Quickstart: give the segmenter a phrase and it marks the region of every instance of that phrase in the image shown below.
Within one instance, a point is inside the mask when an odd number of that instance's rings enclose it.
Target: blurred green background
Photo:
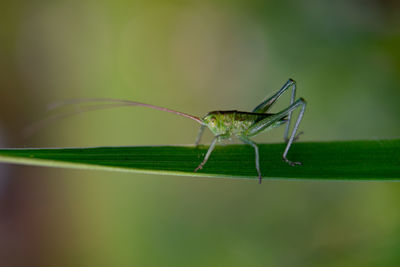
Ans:
[[[309,102],[301,127],[304,141],[398,138],[400,134],[400,5],[398,1],[321,1],[315,0],[293,1],[160,1],[43,1],[5,0],[0,5],[0,147],[55,147],[187,144],[194,142],[199,127],[193,121],[153,110],[130,108],[92,112],[60,121],[45,128],[29,139],[19,136],[25,126],[44,116],[47,104],[59,100],[86,97],[108,97],[134,100],[163,106],[200,116],[212,110],[231,109],[250,110],[290,78],[298,81],[298,94]],[[255,181],[180,177],[27,167],[0,164],[0,256],[3,266],[371,266],[400,266],[400,184],[393,182],[341,182],[271,181],[258,185]],[[283,128],[254,138],[259,142],[278,142],[282,140]],[[287,105],[290,99],[284,96],[275,111]],[[209,132],[204,142],[212,140]]]

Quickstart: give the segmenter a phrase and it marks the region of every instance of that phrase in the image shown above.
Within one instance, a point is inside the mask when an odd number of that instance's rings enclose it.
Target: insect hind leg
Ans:
[[[287,154],[289,150],[291,145],[295,139],[298,128],[304,114],[305,109],[306,105],[306,101],[302,98],[300,98],[284,110],[280,112],[270,116],[254,124],[250,127],[247,130],[244,134],[247,136],[253,136],[267,129],[275,124],[280,120],[286,116],[291,113],[297,108],[301,107],[300,112],[298,116],[295,124],[289,138],[288,139],[286,147],[282,156],[283,160],[287,162],[291,166],[297,165],[302,163],[298,162],[293,162],[287,159]]]
[[[287,154],[291,145],[294,141],[298,139],[299,135],[303,134],[300,132],[296,135],[298,128],[304,114],[305,109],[306,105],[306,101],[302,98],[301,98],[295,103],[300,103],[299,106],[301,106],[300,112],[297,118],[296,122],[289,139],[287,139],[287,133],[284,134],[286,134],[287,144],[285,150],[283,154],[283,160],[287,162],[288,164],[292,166],[297,165],[301,165],[301,162],[293,162],[287,159]],[[288,130],[289,122],[286,129]],[[293,113],[291,111],[289,114]],[[294,106],[294,104],[291,105]]]
[[[255,108],[252,112],[257,113],[266,113],[273,105],[279,98],[281,95],[289,89],[292,88],[291,96],[290,100],[290,104],[291,106],[294,102],[296,95],[296,82],[292,79],[288,79],[288,80],[282,87],[282,88],[269,98],[264,101]],[[290,140],[288,138],[290,126],[291,124],[292,112],[287,113],[287,119],[288,121],[285,130],[284,135],[284,139],[286,143]],[[298,139],[298,135],[295,139],[295,140]]]
[[[277,92],[270,97],[265,100],[252,110],[253,113],[266,113],[278,99],[282,94],[290,88],[292,88],[291,102],[289,103],[291,104],[293,103],[295,98],[296,92],[296,83],[293,79],[289,79]]]

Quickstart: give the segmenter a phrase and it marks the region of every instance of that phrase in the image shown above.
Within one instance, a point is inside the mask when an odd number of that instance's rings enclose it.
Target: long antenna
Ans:
[[[70,116],[92,111],[113,108],[119,107],[134,106],[141,106],[150,108],[171,113],[185,117],[193,120],[203,125],[203,121],[198,117],[181,112],[166,108],[154,105],[138,102],[133,101],[116,99],[100,98],[84,98],[80,99],[74,99],[57,102],[52,104],[48,106],[48,110],[52,110],[60,108],[64,106],[82,104],[94,102],[95,104],[89,106],[77,107],[77,109],[66,113],[56,114],[50,116],[31,125],[25,129],[23,135],[26,137],[28,137],[35,133],[36,131],[50,123],[60,119],[62,119]],[[97,104],[101,102],[107,102],[102,104]]]
[[[49,106],[49,110],[50,110],[63,106],[73,104],[85,103],[96,102],[104,102],[123,103],[127,106],[142,106],[167,112],[171,113],[192,119],[201,124],[203,124],[203,121],[199,118],[195,116],[163,107],[158,106],[144,103],[126,100],[115,99],[101,98],[83,98],[81,99],[74,99],[58,102],[53,104]]]

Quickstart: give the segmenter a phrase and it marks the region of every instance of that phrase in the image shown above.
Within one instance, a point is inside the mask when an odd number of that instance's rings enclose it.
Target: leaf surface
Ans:
[[[0,149],[0,162],[40,166],[103,170],[174,175],[257,179],[254,149],[247,145],[227,145],[225,146],[217,146],[203,169],[195,173],[194,170],[202,160],[208,147],[204,146],[195,147],[191,146],[145,146],[123,147],[70,148]],[[322,142],[306,142],[293,144],[287,157],[291,160],[303,162],[301,166],[290,166],[281,159],[286,144],[260,144],[260,165],[263,179],[273,178],[355,180],[400,180],[400,139],[396,140]]]

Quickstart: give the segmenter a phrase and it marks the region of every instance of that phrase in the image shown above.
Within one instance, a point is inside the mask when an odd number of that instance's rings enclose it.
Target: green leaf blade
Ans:
[[[226,145],[217,147],[202,170],[194,173],[194,170],[202,160],[208,147],[204,146],[197,147],[189,146],[152,146],[118,147],[72,148],[5,149],[0,149],[0,162],[30,165],[118,171],[175,175],[214,177],[245,178],[257,179],[257,173],[255,167],[255,157],[253,148],[246,145]],[[400,180],[400,139],[396,140],[359,141],[325,142],[307,142],[294,144],[288,154],[289,159],[302,162],[301,166],[290,166],[282,160],[282,154],[286,144],[259,144],[261,172],[264,179],[273,178],[340,180]]]

